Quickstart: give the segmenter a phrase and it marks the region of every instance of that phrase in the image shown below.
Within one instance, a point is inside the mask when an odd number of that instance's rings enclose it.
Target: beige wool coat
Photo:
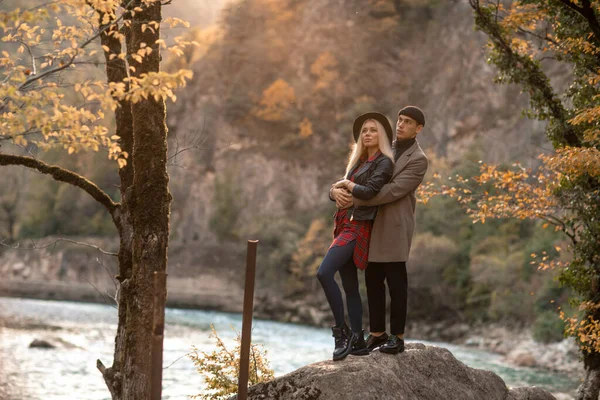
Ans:
[[[418,143],[417,141],[405,151],[396,162],[393,174],[389,183],[383,186],[379,193],[372,199],[365,201],[355,198],[353,199],[355,206],[380,206],[371,233],[368,262],[406,262],[409,256],[415,225],[416,190],[421,183],[428,168],[428,160]]]

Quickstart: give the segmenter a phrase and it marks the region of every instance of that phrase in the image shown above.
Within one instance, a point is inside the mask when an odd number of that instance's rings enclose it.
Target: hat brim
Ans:
[[[360,136],[360,132],[365,121],[372,119],[380,122],[386,131],[386,135],[391,145],[393,141],[393,130],[389,121],[387,117],[381,113],[375,112],[370,112],[363,114],[356,118],[353,124],[353,135],[356,143]]]

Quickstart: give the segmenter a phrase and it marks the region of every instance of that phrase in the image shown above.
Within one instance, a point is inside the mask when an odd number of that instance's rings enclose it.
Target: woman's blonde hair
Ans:
[[[394,162],[394,159],[392,149],[384,127],[380,122],[374,119],[367,119],[363,124],[360,130],[362,134],[362,129],[367,122],[371,121],[375,122],[378,133],[378,145],[381,153],[389,158]],[[360,158],[366,150],[362,142],[361,136],[359,135],[358,139],[353,146],[346,169],[345,177],[349,180],[349,174],[356,165]]]

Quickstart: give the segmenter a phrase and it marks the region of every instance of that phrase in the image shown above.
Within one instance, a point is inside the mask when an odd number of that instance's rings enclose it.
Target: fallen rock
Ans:
[[[398,400],[523,400],[552,400],[556,399],[549,393],[539,388],[521,388],[509,390],[501,378],[492,372],[470,368],[455,358],[448,349],[417,343],[407,344],[406,352],[395,356],[375,352],[368,356],[362,357],[351,356],[340,362],[324,361],[306,366],[269,382],[256,385],[249,388],[248,399],[293,400],[363,399]],[[234,396],[230,400],[238,398]]]
[[[52,349],[57,347],[48,341],[39,339],[35,339],[30,343],[29,348],[33,348]]]
[[[36,339],[28,346],[31,348],[35,348],[52,349],[56,348],[71,349],[83,349],[83,348],[67,341],[59,337],[50,337],[43,339]]]
[[[517,366],[528,367],[536,367],[537,363],[535,356],[529,351],[522,349],[515,349],[508,354],[505,358],[507,362],[511,363]]]

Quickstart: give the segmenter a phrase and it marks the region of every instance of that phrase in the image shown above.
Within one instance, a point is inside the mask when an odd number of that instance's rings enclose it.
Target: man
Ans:
[[[428,161],[416,139],[417,135],[421,132],[425,124],[425,116],[418,107],[408,106],[399,111],[396,127],[396,139],[393,144],[395,163],[394,172],[391,179],[372,200],[365,201],[359,200],[343,189],[332,187],[330,196],[340,208],[354,206],[380,206],[373,226],[369,248],[368,263],[365,275],[369,308],[370,334],[367,340],[367,349],[372,350],[378,347],[381,352],[395,354],[404,351],[404,331],[406,322],[407,302],[407,276],[406,263],[408,259],[415,223],[416,190],[421,183],[428,167]],[[390,336],[386,332],[385,325],[386,295],[384,281],[387,284],[391,299],[390,326]]]

